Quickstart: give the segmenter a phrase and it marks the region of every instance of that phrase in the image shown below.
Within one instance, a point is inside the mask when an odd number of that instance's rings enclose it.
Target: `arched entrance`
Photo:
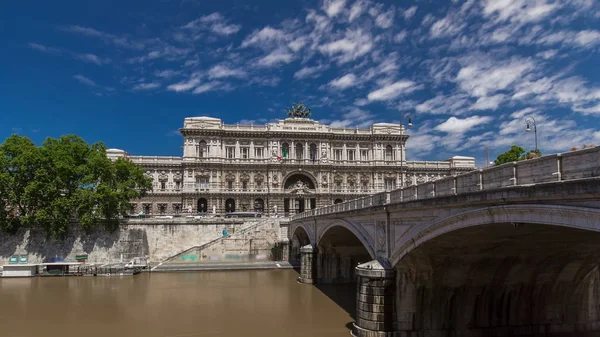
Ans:
[[[294,214],[303,212],[308,209],[312,209],[316,208],[316,200],[313,196],[316,191],[316,184],[314,179],[304,172],[297,172],[288,176],[284,181],[284,191],[289,194],[289,197],[284,198],[284,212],[287,214]]]
[[[260,212],[260,213],[264,212],[264,200],[261,198],[256,198],[254,202],[254,211],[256,212]]]
[[[234,212],[235,212],[236,204],[234,199],[230,198],[225,201],[225,210],[227,213]]]
[[[334,204],[344,203],[343,202],[343,200],[339,198],[337,199],[335,199]]]
[[[200,198],[197,202],[197,212],[200,213],[206,213],[208,209],[208,204],[206,199],[204,198]]]

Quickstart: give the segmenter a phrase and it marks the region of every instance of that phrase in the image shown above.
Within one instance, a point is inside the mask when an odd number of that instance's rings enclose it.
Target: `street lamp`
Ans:
[[[526,132],[530,132],[531,130],[530,125],[533,124],[535,140],[535,148],[536,154],[538,151],[537,130],[536,122],[534,118],[530,116],[526,118]]]

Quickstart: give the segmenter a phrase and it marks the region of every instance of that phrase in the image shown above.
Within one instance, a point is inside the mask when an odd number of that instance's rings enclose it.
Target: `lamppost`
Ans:
[[[530,116],[525,119],[526,123],[526,132],[530,132],[531,131],[530,124],[533,124],[535,141],[535,150],[536,154],[538,153],[538,149],[537,132],[537,128],[535,119],[532,117]]]

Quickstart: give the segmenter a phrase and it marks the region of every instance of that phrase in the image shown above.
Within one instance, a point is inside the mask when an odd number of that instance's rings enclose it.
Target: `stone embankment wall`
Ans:
[[[114,263],[122,261],[128,261],[134,258],[147,256],[150,263],[161,262],[191,247],[205,244],[222,236],[223,230],[234,233],[257,223],[255,221],[236,219],[203,219],[190,221],[185,219],[138,219],[130,220],[117,230],[111,233],[104,231],[96,231],[86,235],[74,225],[68,236],[63,240],[58,241],[47,238],[43,233],[32,230],[24,230],[13,235],[5,233],[0,233],[0,265],[8,264],[9,258],[13,255],[28,255],[28,263],[35,263],[59,261],[74,261],[77,255],[88,254],[88,263]],[[236,241],[227,242],[227,246],[235,248]],[[278,222],[274,219],[273,226],[279,226]],[[282,238],[277,237],[269,241],[277,241]]]

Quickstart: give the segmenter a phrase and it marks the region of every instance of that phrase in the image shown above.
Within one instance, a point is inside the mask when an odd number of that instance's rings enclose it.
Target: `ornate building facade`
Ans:
[[[122,150],[111,149],[106,152],[110,159],[125,157],[142,167],[153,180],[153,191],[147,196],[132,203],[131,213],[162,214],[187,214],[255,211],[269,214],[288,215],[386,190],[433,180],[475,169],[474,157],[453,157],[443,162],[406,161],[405,150],[408,137],[402,124],[375,123],[369,129],[335,128],[305,117],[292,117],[262,126],[244,125],[225,125],[220,119],[208,117],[185,118],[181,133],[184,139],[183,157],[149,156],[132,156]]]

